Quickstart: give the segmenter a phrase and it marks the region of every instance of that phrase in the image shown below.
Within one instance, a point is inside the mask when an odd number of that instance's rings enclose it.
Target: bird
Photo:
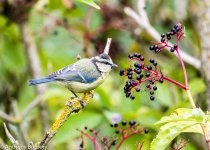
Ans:
[[[105,52],[103,52],[103,53],[97,56],[90,58],[84,58],[79,60],[74,63],[67,66],[47,76],[42,78],[29,80],[29,85],[34,85],[52,82],[59,82],[64,83],[65,86],[72,92],[75,97],[78,97],[76,93],[83,93],[88,92],[93,90],[103,83],[111,70],[117,66],[118,65],[114,64],[110,56]]]

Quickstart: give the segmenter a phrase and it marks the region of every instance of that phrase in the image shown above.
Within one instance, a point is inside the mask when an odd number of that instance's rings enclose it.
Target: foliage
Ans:
[[[147,61],[151,58],[155,58],[160,66],[160,70],[175,80],[183,83],[183,73],[179,63],[173,55],[163,52],[157,56],[148,49],[150,43],[156,41],[147,32],[141,28],[128,16],[124,12],[124,7],[130,7],[136,9],[136,0],[128,1],[123,0],[119,1],[114,1],[110,0],[104,1],[82,0],[69,1],[68,7],[64,1],[56,0],[40,0],[38,4],[34,5],[27,13],[28,17],[26,24],[30,29],[36,46],[38,51],[38,57],[41,64],[42,76],[45,76],[63,67],[75,62],[79,54],[82,58],[96,56],[103,51],[107,37],[113,37],[110,54],[116,64],[121,68],[126,68],[128,64],[127,56],[131,53],[140,52]],[[183,149],[188,150],[194,150],[203,147],[201,136],[193,134],[186,134],[186,132],[191,132],[202,133],[200,126],[204,121],[209,122],[209,116],[204,113],[206,105],[204,93],[207,88],[199,70],[186,63],[186,67],[189,79],[189,86],[196,102],[201,109],[186,109],[190,107],[186,93],[169,83],[159,84],[158,89],[155,94],[155,101],[151,102],[148,98],[150,95],[142,89],[139,94],[135,94],[135,101],[128,101],[123,91],[125,80],[119,76],[119,70],[114,70],[102,85],[95,90],[94,98],[91,101],[81,112],[70,117],[62,127],[58,131],[56,135],[51,141],[50,146],[54,149],[78,149],[80,142],[80,132],[76,131],[76,128],[82,128],[85,126],[92,128],[102,128],[101,135],[112,134],[108,126],[122,120],[132,120],[134,119],[144,127],[149,129],[149,134],[143,134],[140,136],[134,136],[123,143],[122,149],[136,149],[137,145],[134,143],[144,143],[141,150],[156,149],[161,149],[173,146],[174,141],[178,141],[183,137],[189,141],[189,144]],[[41,107],[36,107],[30,110],[25,116],[20,116],[26,107],[37,98],[37,93],[35,87],[28,86],[28,80],[33,77],[28,56],[23,39],[22,25],[9,19],[4,13],[2,1],[0,4],[0,104],[0,111],[12,116],[22,121],[21,127],[10,123],[8,127],[14,137],[24,145],[23,137],[21,137],[20,128],[23,129],[27,140],[35,143],[40,140],[44,133],[54,121],[63,109],[66,102],[72,95],[63,87],[58,84],[48,84],[46,89],[43,94],[43,101],[47,114],[44,118],[40,117],[42,111]],[[173,25],[180,21],[185,28],[185,34],[186,38],[180,43],[180,47],[186,52],[195,57],[199,57],[200,49],[200,40],[192,20],[192,13],[187,13],[194,8],[189,7],[195,2],[190,0],[188,7],[181,8],[183,1],[178,4],[174,1],[148,0],[145,9],[152,26],[159,32],[166,32]],[[3,123],[4,119],[0,119],[0,135],[4,143],[11,145],[4,132]],[[93,149],[92,142],[85,139],[85,149]],[[162,145],[158,144],[163,140],[166,142]],[[173,133],[170,138],[166,135]],[[47,124],[47,128],[44,128],[44,124]]]

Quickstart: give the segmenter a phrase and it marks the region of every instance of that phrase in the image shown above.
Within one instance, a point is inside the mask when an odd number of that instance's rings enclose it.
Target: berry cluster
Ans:
[[[130,97],[131,100],[135,99],[134,92],[140,92],[142,89],[141,85],[143,82],[147,82],[145,90],[148,90],[150,93],[150,100],[154,100],[155,99],[154,94],[157,89],[157,87],[155,83],[158,81],[163,84],[164,78],[161,72],[158,71],[157,66],[157,61],[153,60],[155,59],[150,59],[150,65],[145,66],[144,61],[144,57],[141,55],[137,53],[133,54],[131,54],[127,57],[131,60],[136,62],[131,66],[128,68],[124,70],[121,70],[120,73],[121,76],[127,76],[128,80],[125,85],[124,88],[124,92],[126,96],[126,97]]]
[[[148,48],[156,53],[159,53],[163,48],[168,47],[169,47],[171,52],[175,52],[173,51],[177,50],[178,46],[178,43],[177,43],[172,46],[168,45],[168,41],[171,40],[172,36],[175,36],[176,37],[176,41],[179,41],[181,37],[182,37],[184,33],[183,34],[183,29],[180,23],[177,24],[173,26],[175,27],[171,28],[171,31],[169,31],[165,34],[161,34],[161,42],[157,42],[153,45],[152,45]]]
[[[140,135],[145,133],[145,134],[149,133],[149,131],[148,129],[144,129],[134,120],[132,120],[127,122],[125,121],[121,121],[120,123],[110,124],[110,127],[114,129],[114,135],[110,137],[106,136],[102,137],[100,137],[99,132],[92,129],[88,129],[88,127],[84,127],[84,131],[80,130],[82,136],[86,136],[87,138],[91,140],[96,148],[100,149],[100,147],[106,148],[109,150],[113,147],[116,147],[116,150],[118,150],[126,139],[127,139],[134,135]],[[81,150],[84,146],[83,139],[80,145],[80,148]],[[100,143],[99,145],[98,141],[98,138]],[[93,135],[90,134],[92,133]],[[91,133],[88,133],[89,132]]]
[[[154,59],[150,59],[150,65],[146,66],[145,67],[144,61],[144,57],[138,53],[132,54],[131,53],[128,57],[131,61],[135,61],[135,63],[128,68],[120,71],[120,75],[123,76],[127,76],[128,80],[125,85],[124,87],[124,91],[125,95],[131,99],[135,99],[134,92],[139,92],[143,89],[142,88],[141,86],[143,82],[147,82],[145,90],[148,90],[150,93],[150,100],[154,100],[155,99],[154,94],[157,89],[156,82],[163,83],[164,79],[186,90],[188,87],[186,71],[183,61],[180,55],[178,47],[179,47],[179,43],[181,38],[184,34],[182,26],[179,22],[168,32],[165,34],[161,34],[161,42],[157,42],[152,45],[148,48],[156,53],[159,53],[162,49],[167,48],[169,48],[171,52],[177,51],[176,52],[181,63],[183,68],[185,79],[185,85],[182,84],[170,78],[166,77],[162,75],[162,72],[157,69],[157,63]],[[172,46],[168,44],[168,41],[172,39],[172,36],[176,37],[175,38],[176,43]]]

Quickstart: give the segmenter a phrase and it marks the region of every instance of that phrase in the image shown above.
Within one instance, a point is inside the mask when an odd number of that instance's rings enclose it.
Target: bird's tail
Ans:
[[[51,82],[55,81],[55,79],[49,77],[45,77],[47,78],[35,79],[29,80],[29,84],[30,86],[33,85],[40,84],[44,83]]]

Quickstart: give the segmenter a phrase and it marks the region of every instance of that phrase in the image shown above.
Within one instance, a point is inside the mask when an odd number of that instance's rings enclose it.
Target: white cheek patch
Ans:
[[[96,62],[96,66],[97,65],[99,70],[102,72],[107,72],[111,71],[111,66],[105,65],[107,64],[99,63]]]

